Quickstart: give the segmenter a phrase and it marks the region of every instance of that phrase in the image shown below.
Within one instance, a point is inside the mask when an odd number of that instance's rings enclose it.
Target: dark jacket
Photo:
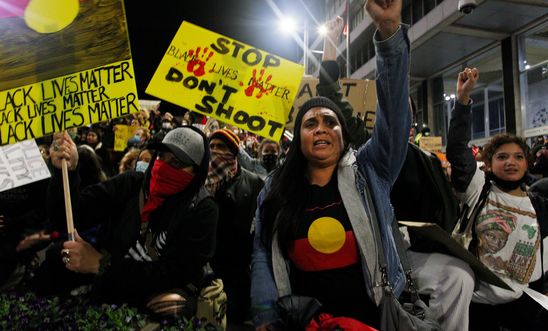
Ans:
[[[218,212],[215,202],[210,198],[204,196],[203,189],[196,196],[188,198],[178,195],[169,198],[151,214],[149,225],[152,232],[158,234],[167,231],[164,248],[160,252],[159,258],[150,262],[136,261],[126,256],[130,247],[134,245],[140,237],[141,222],[139,202],[139,195],[144,182],[144,174],[136,172],[128,172],[114,177],[103,183],[87,187],[80,193],[77,189],[79,180],[77,172],[71,172],[70,177],[72,202],[75,228],[81,233],[87,229],[100,225],[97,237],[96,248],[111,254],[111,262],[102,275],[94,278],[92,295],[100,300],[133,302],[141,303],[155,293],[185,286],[189,283],[198,282],[202,276],[202,268],[212,258],[214,251]],[[48,211],[53,221],[64,222],[65,214],[60,171],[56,170],[49,189],[48,206],[55,206]]]
[[[422,150],[412,143],[408,143],[407,155],[402,169],[393,187],[391,194],[391,201],[398,221],[427,222],[437,224],[447,232],[451,233],[457,222],[458,203],[450,184],[444,173],[440,161],[435,154]],[[411,246],[412,250],[423,252],[446,252],[443,246],[409,230]]]
[[[251,233],[252,222],[255,214],[257,196],[263,186],[263,181],[255,174],[241,167],[240,166],[239,172],[232,180],[228,187],[222,188],[216,193],[214,197],[219,209],[219,217],[217,229],[217,248],[213,262],[213,266],[218,265],[224,267],[224,265],[249,265],[253,241]]]
[[[239,166],[239,171],[226,188],[222,188],[216,193],[215,198],[219,208],[219,218],[217,230],[217,242],[216,251],[211,265],[216,275],[223,279],[228,298],[228,317],[230,321],[241,323],[248,318],[250,301],[249,297],[250,289],[250,264],[253,245],[252,225],[257,203],[257,197],[263,186],[263,180],[257,175]]]
[[[0,219],[2,219],[0,229],[0,288],[20,262],[24,264],[30,262],[33,257],[35,252],[44,248],[44,245],[37,245],[29,249],[18,252],[16,252],[16,248],[20,241],[27,235],[47,228],[47,223],[45,203],[45,198],[49,179],[45,179],[40,181],[13,188],[0,192]]]

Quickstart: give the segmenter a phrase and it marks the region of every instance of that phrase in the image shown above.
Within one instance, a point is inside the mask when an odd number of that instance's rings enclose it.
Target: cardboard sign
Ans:
[[[71,6],[58,6],[50,9],[50,1],[45,6],[32,4],[40,2],[35,0],[28,4],[20,2],[22,15],[4,16],[0,20],[4,33],[0,39],[2,54],[0,58],[0,146],[40,137],[70,128],[103,121],[137,112],[139,108],[124,11],[122,0],[109,1],[97,6],[93,1],[71,2]],[[29,19],[37,15],[40,19],[36,21]]]
[[[34,140],[30,140],[6,146],[0,147],[0,192],[41,180],[51,176],[48,168],[41,154],[39,149]]]
[[[432,152],[438,152],[442,150],[442,137],[440,136],[424,136],[420,138],[419,143],[420,148]]]
[[[220,121],[234,125],[244,130],[275,140],[280,139],[304,71],[302,66],[261,50],[199,27],[187,22],[183,22],[170,45],[146,90],[147,93],[199,113],[216,118]]]
[[[372,130],[375,122],[375,115],[377,99],[376,96],[376,88],[375,81],[369,80],[348,79],[344,78],[340,80],[341,91],[346,99],[353,107],[353,116],[360,116],[366,123],[367,130]],[[317,95],[316,88],[320,79],[309,76],[305,76],[301,82],[300,86],[287,123],[287,127],[294,128],[294,121],[297,110],[307,101],[312,97]]]

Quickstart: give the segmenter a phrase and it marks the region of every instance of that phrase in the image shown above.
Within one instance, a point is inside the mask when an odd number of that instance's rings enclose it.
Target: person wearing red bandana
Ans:
[[[203,186],[207,175],[209,160],[209,149],[206,136],[197,129],[187,126],[171,130],[161,142],[148,146],[156,152],[146,172],[129,171],[78,192],[78,161],[75,144],[65,132],[53,135],[56,148],[52,152],[52,161],[54,172],[47,199],[51,221],[62,224],[65,220],[62,183],[60,172],[62,158],[68,162],[75,229],[75,241],[65,241],[49,249],[46,260],[37,271],[33,286],[39,294],[65,293],[80,285],[91,285],[91,297],[101,302],[128,303],[141,306],[160,293],[198,283],[203,275],[203,269],[214,254],[218,208]],[[98,225],[99,229],[95,242],[88,241],[77,234]]]
[[[242,324],[250,319],[249,312],[250,301],[249,297],[250,287],[250,277],[249,266],[251,258],[253,238],[251,234],[252,221],[255,213],[257,196],[263,186],[263,182],[259,176],[241,167],[237,159],[240,148],[240,141],[237,135],[228,129],[221,129],[213,132],[209,138],[210,142],[211,158],[209,172],[205,186],[214,197],[219,209],[216,252],[212,260],[211,265],[216,275],[222,279],[228,299],[227,310],[228,328],[243,328]]]

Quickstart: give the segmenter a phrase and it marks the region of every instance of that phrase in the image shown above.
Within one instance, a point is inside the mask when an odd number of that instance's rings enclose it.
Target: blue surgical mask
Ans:
[[[140,145],[141,141],[140,137],[138,136],[134,136],[128,140],[127,144],[129,147],[138,146]]]
[[[138,172],[140,172],[144,173],[147,169],[149,165],[149,163],[145,161],[138,161],[136,164],[135,170]]]

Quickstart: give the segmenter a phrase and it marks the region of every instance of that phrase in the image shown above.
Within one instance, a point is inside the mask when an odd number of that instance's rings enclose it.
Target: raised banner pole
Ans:
[[[68,238],[69,241],[75,241],[75,235],[73,219],[72,208],[71,203],[70,190],[68,174],[68,167],[66,159],[62,159],[62,176],[64,196],[66,215]]]

